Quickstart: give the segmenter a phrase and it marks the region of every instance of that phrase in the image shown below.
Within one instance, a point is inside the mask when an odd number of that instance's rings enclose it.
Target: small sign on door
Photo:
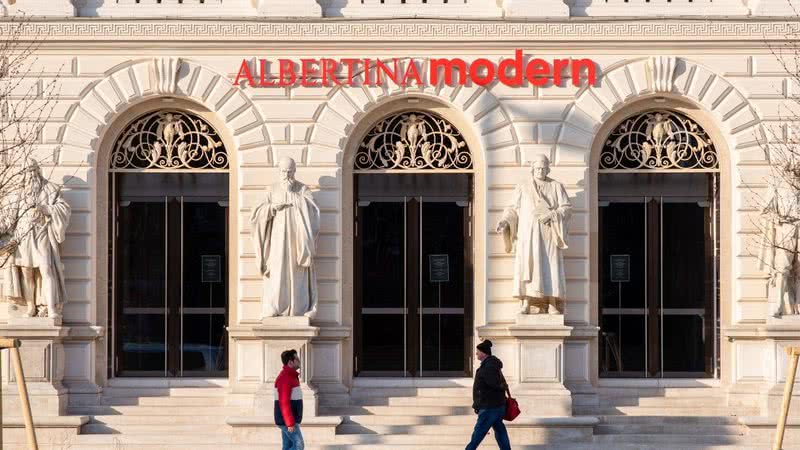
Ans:
[[[630,282],[630,254],[620,254],[618,255],[610,255],[610,264],[611,272],[610,274],[611,282]]]
[[[222,275],[221,260],[221,255],[201,255],[201,282],[206,283],[214,283],[221,282]]]
[[[429,254],[429,276],[430,282],[449,282],[449,256],[446,254]]]

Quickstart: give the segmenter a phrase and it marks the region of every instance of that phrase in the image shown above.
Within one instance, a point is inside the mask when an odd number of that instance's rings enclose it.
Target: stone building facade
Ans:
[[[795,139],[786,118],[798,94],[797,67],[784,67],[772,50],[791,41],[798,24],[788,3],[778,0],[704,2],[488,1],[442,2],[248,1],[20,1],[0,6],[11,19],[24,7],[31,17],[29,39],[41,39],[35,73],[20,89],[58,77],[55,107],[38,145],[49,180],[62,184],[73,214],[62,250],[67,292],[62,321],[23,319],[0,307],[1,334],[21,338],[34,411],[54,421],[74,415],[69,408],[101,402],[105,392],[126,378],[174,383],[223,379],[228,393],[271,409],[271,381],[280,368],[278,355],[287,345],[301,349],[310,414],[350,403],[353,389],[381,385],[384,377],[412,387],[470,378],[475,368],[474,345],[490,338],[510,382],[533,416],[573,417],[575,407],[592,404],[602,387],[712,387],[731,405],[752,408],[754,416],[774,417],[780,405],[787,364],[784,348],[800,342],[800,319],[771,315],[767,274],[758,262],[760,212],[770,173],[764,142]],[[311,187],[322,214],[315,261],[319,310],[311,323],[261,320],[261,278],[256,266],[249,215],[278,176],[277,161],[285,155],[297,161],[296,178]],[[244,62],[257,73],[259,59],[355,58],[398,62],[404,74],[412,58],[424,71],[434,58],[503,61],[519,48],[527,58],[593,60],[597,69],[595,83],[573,82],[568,71],[559,84],[449,83],[400,85],[387,78],[375,85],[254,87],[233,83]],[[529,178],[531,160],[544,153],[552,163],[550,176],[566,185],[573,208],[565,254],[566,296],[562,315],[520,317],[511,290],[513,260],[495,227],[517,184]],[[418,168],[359,165],[358,155],[370,152],[369,138],[398,131],[414,113],[431,135],[456,139],[471,164]],[[143,164],[130,150],[163,130],[173,120],[180,139],[212,147],[221,157],[179,165]],[[689,152],[658,165],[637,158],[630,148],[669,152],[669,139]],[[3,359],[3,406],[13,417],[16,404],[10,365]],[[445,255],[448,279],[435,280],[430,255]]]

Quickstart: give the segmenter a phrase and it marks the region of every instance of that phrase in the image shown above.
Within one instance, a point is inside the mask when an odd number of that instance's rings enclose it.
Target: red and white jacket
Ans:
[[[285,365],[275,380],[274,401],[274,418],[276,425],[290,427],[302,422],[302,417],[303,403],[298,371]]]

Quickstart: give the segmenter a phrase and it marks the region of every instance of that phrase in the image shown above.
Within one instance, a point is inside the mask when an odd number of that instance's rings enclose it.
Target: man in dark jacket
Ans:
[[[506,387],[502,373],[502,362],[496,357],[491,355],[492,342],[484,339],[477,347],[476,356],[481,363],[475,374],[473,389],[473,408],[478,415],[477,422],[474,429],[470,443],[466,446],[465,450],[476,450],[490,429],[494,430],[495,438],[501,450],[510,450],[511,446],[506,428],[503,422],[506,400],[505,391]]]
[[[282,439],[282,450],[304,450],[304,442],[300,427],[302,416],[303,403],[298,371],[300,363],[296,350],[286,350],[281,355],[283,367],[275,381],[274,417],[276,425],[281,429]]]

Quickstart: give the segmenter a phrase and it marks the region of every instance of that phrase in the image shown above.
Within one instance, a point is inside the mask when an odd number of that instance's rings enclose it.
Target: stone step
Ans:
[[[743,445],[748,442],[744,437],[735,435],[714,435],[680,434],[673,433],[671,434],[624,434],[602,435],[594,435],[594,443],[616,444],[620,443],[637,444],[648,444],[655,445],[657,444],[675,446],[690,445]]]
[[[198,430],[193,434],[174,434],[170,435],[148,434],[82,434],[75,436],[72,440],[74,446],[78,446],[86,444],[99,444],[111,442],[117,442],[125,446],[141,444],[157,444],[166,445],[180,444],[184,445],[189,444],[214,444],[221,446],[232,443],[232,438],[229,434],[217,433],[213,434]]]
[[[646,406],[583,406],[576,406],[573,410],[573,415],[620,415],[643,416],[687,416],[691,415],[710,416],[756,415],[754,410],[743,410],[738,408],[734,412],[731,407],[719,406],[706,406],[700,405],[693,407],[684,406],[668,407]]]
[[[372,397],[466,397],[471,398],[473,389],[460,387],[435,388],[429,387],[392,387],[370,388],[365,388],[353,387],[350,393],[351,398]]]
[[[604,415],[606,416],[598,416],[600,424],[619,425],[643,425],[660,424],[678,426],[717,425],[727,425],[734,426],[739,424],[739,418],[736,416],[705,416],[689,415],[659,416],[655,415],[649,416]]]
[[[368,378],[356,377],[353,382],[353,389],[374,389],[397,388],[419,388],[426,389],[433,388],[437,389],[448,388],[466,388],[471,389],[475,380],[465,377],[459,378],[424,378],[384,377]]]
[[[137,425],[172,424],[192,424],[202,426],[210,424],[215,425],[225,424],[227,416],[214,415],[159,415],[91,415],[90,423],[98,423],[112,425]],[[206,411],[196,411],[197,413],[204,414]]]
[[[474,423],[464,423],[456,425],[444,425],[440,424],[432,425],[400,425],[372,424],[344,423],[338,426],[336,430],[337,434],[377,434],[381,435],[396,434],[402,434],[423,436],[432,435],[449,435],[468,436],[472,434]]]
[[[96,415],[165,416],[178,416],[185,415],[192,416],[198,414],[198,407],[190,405],[176,406],[138,406],[134,405],[122,406],[102,406],[74,406],[69,409],[71,414]],[[226,416],[231,415],[240,415],[247,412],[247,408],[239,406],[214,406],[210,407],[202,408],[202,412],[206,415]]]
[[[599,387],[595,389],[596,395],[608,397],[614,396],[637,397],[645,396],[650,397],[680,397],[684,396],[693,397],[717,397],[722,398],[726,397],[726,393],[721,388],[703,387]]]
[[[369,426],[376,425],[403,425],[407,426],[414,425],[474,425],[476,419],[476,415],[471,415],[444,416],[430,415],[426,416],[412,415],[396,415],[388,416],[366,415],[343,415],[343,424],[357,424]]]
[[[321,415],[335,415],[339,416],[348,415],[366,415],[393,416],[397,415],[404,416],[443,416],[466,415],[474,415],[473,409],[469,406],[379,406],[362,405],[364,406],[358,406],[338,407],[321,409]]]
[[[452,406],[471,407],[472,403],[471,395],[468,397],[460,397],[450,396],[436,397],[432,396],[412,397],[379,397],[375,396],[367,397],[351,398],[351,405],[358,406]]]
[[[594,435],[615,434],[669,434],[674,433],[676,429],[685,434],[704,435],[744,435],[746,431],[743,427],[735,425],[697,424],[667,424],[662,423],[658,424],[601,424],[594,427]]]
[[[170,436],[176,434],[195,434],[199,431],[197,423],[175,424],[118,424],[88,423],[81,428],[80,434],[154,434],[165,436]],[[202,424],[202,430],[205,433],[230,433],[231,427],[223,423],[218,425],[208,424]]]
[[[714,405],[725,404],[725,398],[692,397],[688,396],[662,397],[648,397],[600,397],[597,402],[601,406],[645,406],[668,407],[695,407],[707,405]]]
[[[103,388],[103,393],[104,397],[178,397],[182,396],[195,397],[224,397],[230,394],[227,388],[211,387],[112,387]]]
[[[108,406],[190,406],[213,407],[224,406],[228,403],[226,397],[222,396],[209,396],[211,397],[201,396],[194,397],[186,396],[161,396],[121,397],[114,396],[110,397],[104,397],[102,401],[103,405]]]
[[[108,380],[107,386],[115,388],[214,388],[229,388],[229,381],[227,378],[196,378],[192,377],[180,378],[136,377],[116,377]]]

